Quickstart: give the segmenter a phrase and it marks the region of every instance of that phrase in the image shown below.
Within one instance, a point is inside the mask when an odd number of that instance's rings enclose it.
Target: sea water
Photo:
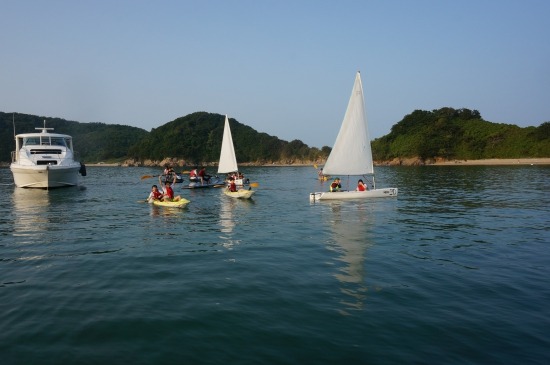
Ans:
[[[399,197],[358,201],[309,202],[309,192],[328,190],[328,184],[317,181],[314,167],[246,167],[244,173],[259,185],[252,201],[233,200],[219,189],[174,190],[192,202],[183,210],[153,206],[143,202],[156,178],[140,179],[161,172],[151,168],[89,167],[80,187],[46,191],[15,188],[9,168],[0,169],[0,323],[0,364],[294,364],[547,364],[550,358],[550,166],[429,166],[425,167],[382,167],[377,169],[377,187],[398,187]]]

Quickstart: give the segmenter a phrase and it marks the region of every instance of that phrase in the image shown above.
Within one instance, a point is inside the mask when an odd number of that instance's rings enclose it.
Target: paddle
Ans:
[[[142,180],[155,177],[162,176],[160,175],[144,175],[141,177],[141,181]]]
[[[250,186],[253,187],[258,187],[259,185],[259,183],[258,182],[257,182],[250,183]]]
[[[141,178],[141,180],[148,179],[150,178],[162,176],[163,175],[143,175]],[[186,174],[190,173],[190,171],[183,171],[179,174]]]

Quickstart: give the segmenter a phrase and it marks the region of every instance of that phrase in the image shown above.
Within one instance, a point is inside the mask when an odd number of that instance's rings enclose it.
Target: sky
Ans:
[[[361,71],[370,135],[373,139],[389,134],[393,125],[415,110],[432,110],[444,107],[476,109],[487,121],[525,126],[538,126],[550,119],[550,1],[544,0],[414,0],[327,0],[202,0],[198,1],[100,0],[0,0],[2,18],[0,34],[0,111],[22,113],[77,121],[136,126],[149,131],[175,119],[198,111],[225,114],[254,129],[290,141],[298,139],[312,147],[332,146],[342,121],[357,71]]]

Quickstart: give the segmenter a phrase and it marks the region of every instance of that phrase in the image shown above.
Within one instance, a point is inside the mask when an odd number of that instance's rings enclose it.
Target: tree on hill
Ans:
[[[172,121],[152,130],[147,136],[130,148],[128,156],[139,161],[150,160],[159,161],[168,157],[185,160],[188,164],[194,164],[198,165],[207,162],[217,162],[220,155],[225,116],[218,114],[203,112],[196,112]],[[238,162],[252,162],[267,163],[285,160],[306,160],[312,155],[322,156],[322,152],[315,148],[311,148],[298,140],[288,142],[267,134],[258,132],[230,117],[229,121]]]
[[[14,134],[37,132],[35,128],[43,127],[45,119],[47,128],[54,128],[54,132],[73,136],[74,147],[80,160],[86,162],[97,162],[112,159],[122,159],[126,157],[129,148],[149,133],[144,130],[136,127],[99,123],[81,123],[62,119],[15,113],[0,113],[0,157],[0,161],[6,162],[11,161],[11,151],[15,149]]]
[[[432,158],[461,159],[543,157],[550,157],[550,139],[543,137],[549,128],[546,122],[537,128],[533,127],[521,128],[514,125],[493,123],[483,120],[478,110],[456,109],[446,107],[431,111],[415,110],[393,126],[389,134],[372,142],[373,158],[378,161],[391,160],[397,158],[406,158],[419,157],[424,160]]]

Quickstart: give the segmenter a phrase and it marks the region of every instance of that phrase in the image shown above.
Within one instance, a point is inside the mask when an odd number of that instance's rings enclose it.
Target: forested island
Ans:
[[[0,113],[0,162],[7,165],[11,160],[11,152],[14,148],[14,124],[16,133],[28,133],[43,125],[43,121],[56,132],[71,135],[81,160],[87,163],[114,163],[130,165],[159,165],[168,159],[176,163],[189,165],[198,164],[211,165],[217,163],[221,147],[224,115],[205,112],[197,112],[176,119],[150,131],[125,125],[97,123],[83,123],[61,119],[16,113]],[[477,110],[445,108],[431,111],[415,110],[393,126],[389,134],[372,141],[373,157],[377,164],[424,164],[444,160],[508,159],[515,158],[541,158],[550,157],[550,122],[544,122],[538,127],[521,127],[510,124],[492,123],[483,119]],[[269,165],[274,164],[322,164],[332,149],[328,146],[310,147],[299,140],[285,141],[254,129],[231,118],[230,123],[239,164]]]

